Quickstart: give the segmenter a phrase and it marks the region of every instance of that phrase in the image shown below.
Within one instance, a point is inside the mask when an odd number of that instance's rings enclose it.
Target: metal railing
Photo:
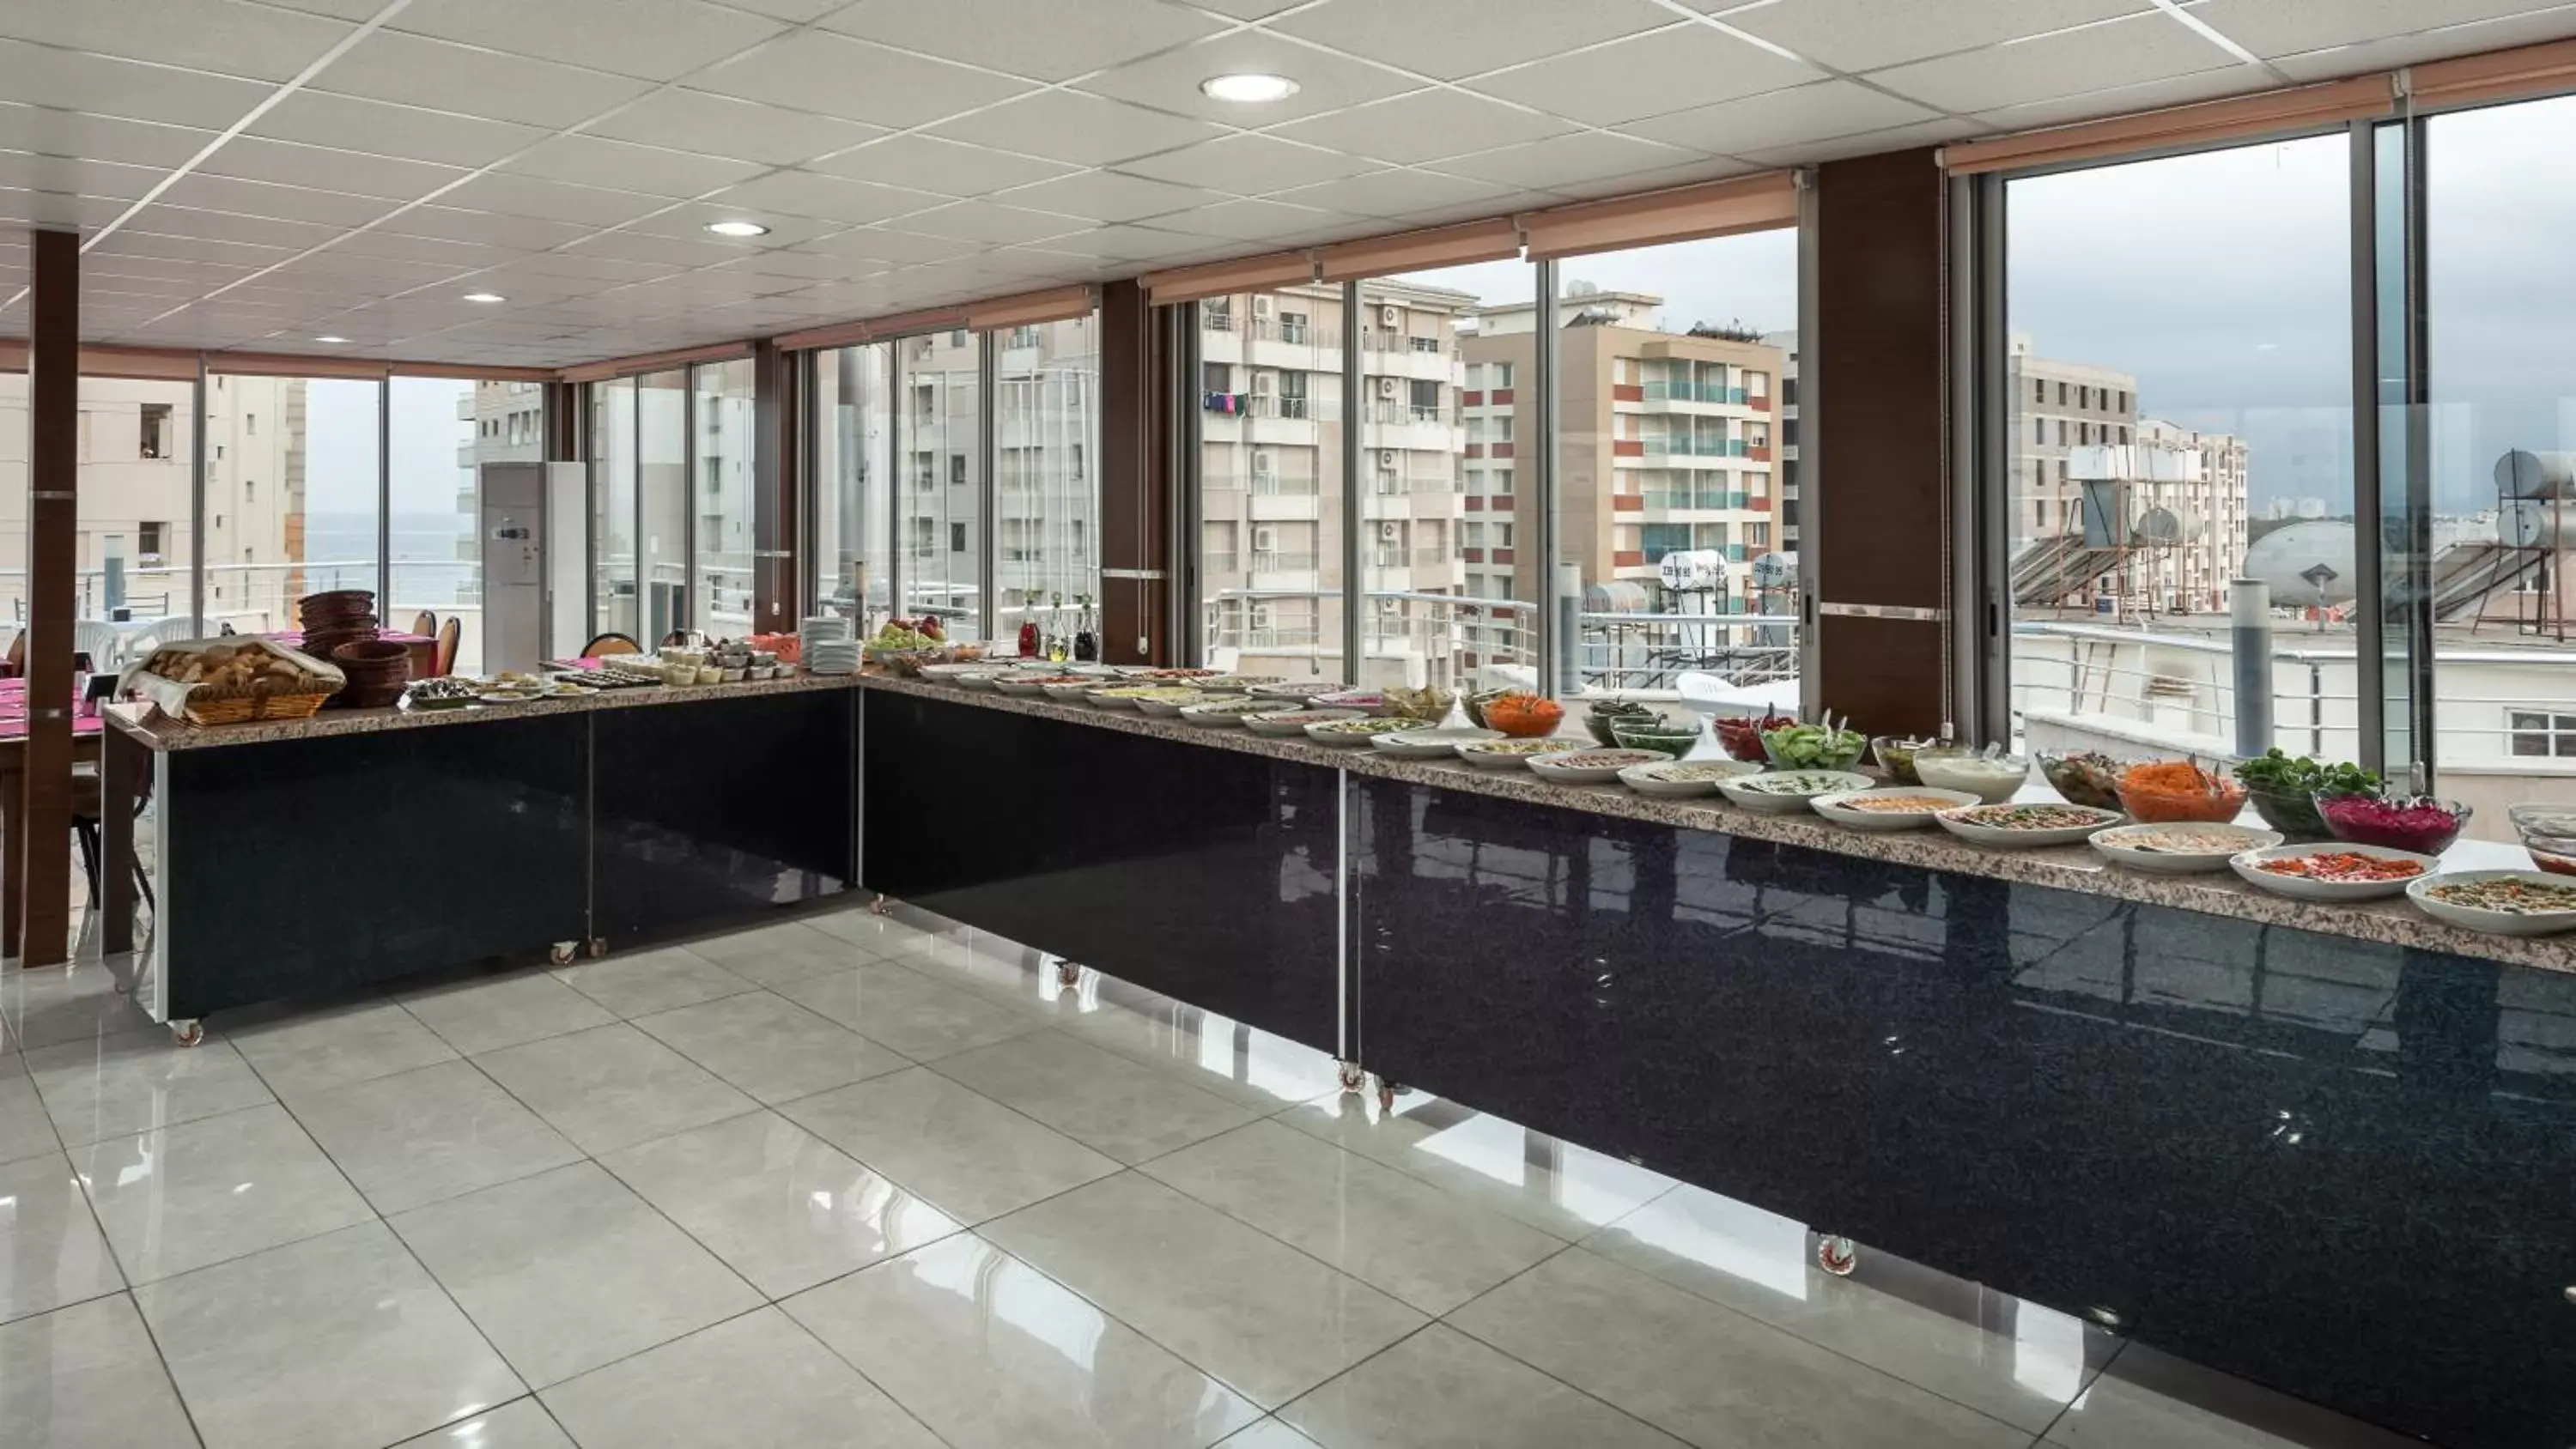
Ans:
[[[1311,551],[1298,552],[1271,550],[1255,550],[1252,555],[1251,568],[1254,573],[1270,572],[1311,571],[1317,567],[1316,555]]]
[[[1314,496],[1318,491],[1317,478],[1307,475],[1285,475],[1273,472],[1251,474],[1249,491],[1255,495],[1268,496]]]

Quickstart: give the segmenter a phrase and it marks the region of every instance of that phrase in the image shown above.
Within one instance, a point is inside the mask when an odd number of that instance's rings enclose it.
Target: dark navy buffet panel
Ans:
[[[574,715],[169,752],[159,757],[157,956],[164,964],[168,1017],[190,1020],[229,1007],[380,981],[408,973],[579,940],[586,929],[588,715]]]
[[[1337,1050],[1339,985],[1336,880],[1338,849],[1338,771],[918,696],[867,689],[864,700],[862,883],[870,889],[1322,1050]]]
[[[1356,1057],[1372,1071],[1957,1275],[2105,1323],[2152,1344],[2442,1444],[2568,1448],[2576,1433],[2576,1129],[2576,978],[1784,846],[1352,776]]]
[[[809,900],[846,889],[854,874],[857,689],[783,693],[590,712],[593,760],[593,933],[616,946],[759,908]]]

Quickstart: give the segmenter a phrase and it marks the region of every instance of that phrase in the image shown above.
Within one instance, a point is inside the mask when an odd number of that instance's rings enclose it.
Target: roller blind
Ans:
[[[2408,93],[2418,106],[2429,107],[2525,98],[2562,93],[2576,88],[2576,41],[2560,41],[2415,65],[2405,72]]]
[[[1139,279],[1152,305],[1160,306],[1234,293],[1270,291],[1315,280],[1313,254],[1301,250],[1148,273]]]
[[[565,382],[588,382],[669,369],[703,362],[722,361],[749,355],[751,349],[748,341],[735,341],[695,348],[601,360],[564,369],[557,374],[557,380]]]
[[[979,331],[1036,325],[1086,316],[1097,308],[1096,290],[1088,286],[1070,286],[972,304],[967,310],[967,325]]]
[[[1315,254],[1320,281],[1333,282],[1518,257],[1521,247],[1519,227],[1512,219],[1506,217],[1341,243],[1320,248]]]
[[[1664,244],[1795,226],[1797,213],[1795,179],[1784,170],[1710,183],[1522,214],[1518,220],[1532,260]]]
[[[2395,77],[2386,72],[2344,80],[2127,116],[1945,147],[1940,154],[1941,164],[1954,176],[2099,159],[2299,130],[2394,114]]]

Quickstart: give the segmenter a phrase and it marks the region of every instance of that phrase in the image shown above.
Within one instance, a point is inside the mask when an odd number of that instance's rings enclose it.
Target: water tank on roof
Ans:
[[[2531,499],[2550,498],[2576,498],[2576,453],[2514,449],[2503,454],[2495,464],[2494,475],[2498,488],[2511,497]]]
[[[1726,558],[1722,552],[1714,550],[1678,550],[1664,554],[1657,564],[1659,583],[1669,591],[1713,590],[1722,587],[1726,576]]]

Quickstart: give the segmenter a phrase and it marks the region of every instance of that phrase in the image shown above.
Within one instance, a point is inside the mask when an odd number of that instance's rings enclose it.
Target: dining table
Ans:
[[[11,955],[19,952],[24,925],[23,877],[27,839],[24,826],[25,760],[29,724],[26,680],[22,678],[0,679],[0,942]],[[100,760],[102,721],[93,708],[87,714],[78,713],[80,706],[74,700],[73,757],[76,765]]]

